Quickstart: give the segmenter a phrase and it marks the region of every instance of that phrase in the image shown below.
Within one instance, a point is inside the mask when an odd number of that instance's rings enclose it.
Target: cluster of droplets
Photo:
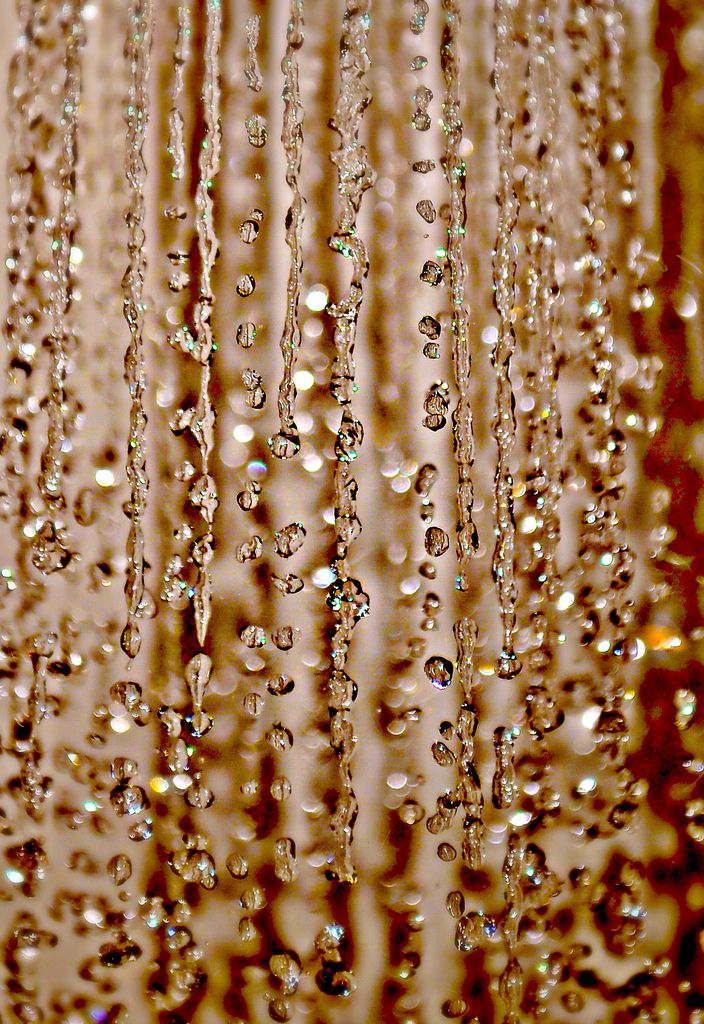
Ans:
[[[341,924],[333,923],[324,927],[317,936],[315,942],[315,947],[320,960],[320,967],[316,974],[316,983],[319,989],[325,994],[338,997],[349,997],[356,987],[354,976],[345,963],[345,956],[347,941],[345,929]]]
[[[18,6],[18,44],[11,61],[8,83],[9,130],[7,271],[9,299],[4,328],[7,351],[7,372],[0,443],[3,467],[0,491],[2,516],[12,521],[18,567],[29,569],[28,561],[46,577],[67,567],[73,555],[68,537],[62,483],[69,440],[76,426],[77,402],[66,386],[76,324],[69,310],[74,291],[74,269],[70,266],[71,242],[76,222],[75,192],[77,99],[80,93],[81,15],[76,5],[68,5],[51,24],[40,7]],[[33,420],[39,411],[47,412],[48,428],[39,474],[39,500],[27,488],[34,454],[30,433]],[[25,571],[17,577],[8,566],[5,585],[25,601],[26,610],[40,595],[43,587],[34,580],[25,588]],[[43,348],[49,350],[48,382],[40,382],[35,372]],[[42,166],[33,158],[41,151]]]
[[[428,830],[433,836],[446,831],[451,827],[458,809],[462,807],[462,858],[469,868],[479,871],[483,857],[482,849],[484,830],[483,811],[484,803],[481,785],[475,762],[475,739],[478,723],[478,712],[473,700],[473,658],[477,632],[476,624],[467,617],[455,622],[454,632],[457,649],[457,673],[461,691],[459,711],[455,723],[444,721],[440,727],[440,740],[434,742],[431,749],[434,760],[440,767],[456,769],[456,781],[437,800],[435,813],[426,822]],[[454,671],[453,663],[446,659],[437,657],[426,661],[425,672],[434,686],[444,688],[452,682]],[[457,855],[455,847],[444,841],[437,850],[441,860],[454,860]],[[459,748],[456,753],[453,746],[457,743]]]
[[[28,41],[37,39],[39,26],[36,9],[26,4],[18,24],[18,42],[10,62],[7,85],[8,135],[8,162],[7,253],[4,263],[7,273],[8,302],[3,325],[3,340],[6,347],[7,373],[4,383],[0,443],[2,458],[2,483],[0,487],[0,508],[3,520],[11,522],[13,539],[18,548],[16,556],[20,562],[28,544],[23,528],[23,483],[28,461],[28,441],[32,407],[40,403],[32,380],[38,346],[33,341],[34,333],[41,325],[45,299],[40,289],[47,275],[42,275],[37,240],[41,237],[32,227],[33,222],[41,217],[43,197],[38,186],[38,176],[32,172],[31,152],[35,141],[34,133],[43,130],[43,119],[36,108],[37,64]],[[8,564],[5,568],[6,578],[14,589],[18,586],[12,569]]]
[[[626,464],[626,439],[619,417],[620,400],[612,311],[613,264],[606,235],[606,172],[598,157],[608,122],[600,55],[603,44],[603,23],[598,6],[593,9],[572,9],[565,29],[577,64],[578,86],[572,93],[580,122],[579,153],[583,184],[580,233],[580,251],[576,264],[580,274],[579,313],[578,326],[590,375],[589,393],[580,408],[580,417],[586,425],[584,456],[590,478],[591,500],[582,513],[578,557],[580,643],[592,652],[599,671],[605,675],[602,697],[603,705],[594,728],[605,763],[613,765],[618,792],[610,818],[620,828],[618,806],[628,802],[637,782],[625,765],[628,728],[623,709],[623,688],[615,675],[639,653],[633,630],[634,607],[628,591],[634,575],[634,556],[627,540],[623,514],[624,485],[622,479]]]
[[[526,171],[523,177],[520,227],[525,241],[524,290],[522,328],[519,336],[525,351],[524,381],[532,399],[527,417],[528,466],[521,532],[526,536],[528,548],[521,565],[531,584],[531,592],[540,594],[540,603],[548,610],[556,598],[559,582],[556,560],[560,529],[558,507],[562,489],[561,447],[562,433],[557,389],[558,367],[556,301],[558,293],[555,265],[555,226],[553,218],[553,184],[556,165],[554,141],[558,115],[555,91],[556,75],[553,32],[554,9],[549,7],[538,17],[538,7],[533,7],[528,27],[528,44],[524,82],[524,107],[520,122],[520,139]],[[548,662],[553,658],[547,647],[544,654]]]

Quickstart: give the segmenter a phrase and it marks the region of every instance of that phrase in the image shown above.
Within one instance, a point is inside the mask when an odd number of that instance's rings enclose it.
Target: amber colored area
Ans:
[[[0,1024],[266,1024],[438,1024],[704,1024],[704,599],[704,334],[704,13],[693,0],[289,0],[1,0],[0,75],[10,83],[2,103],[0,222],[5,336],[0,404]],[[73,20],[81,79],[75,166],[66,134],[66,24]],[[61,316],[69,324],[64,402],[51,371]],[[124,174],[125,140],[145,127],[144,168],[133,148],[130,192]],[[154,13],[150,79],[137,80],[147,66],[143,19]],[[60,231],[61,186],[77,223]],[[70,256],[69,295],[56,286],[62,257]],[[65,505],[46,484],[58,459]],[[143,514],[138,502],[143,454],[149,482]],[[49,423],[64,425],[64,443],[50,445]],[[504,449],[495,519],[497,439]],[[126,279],[130,201],[133,274]],[[589,522],[592,505],[616,518]]]

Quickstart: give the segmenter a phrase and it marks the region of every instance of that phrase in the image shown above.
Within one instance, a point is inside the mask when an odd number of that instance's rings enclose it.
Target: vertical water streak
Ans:
[[[466,164],[460,153],[464,126],[460,113],[460,74],[459,47],[460,5],[458,0],[442,0],[445,17],[441,46],[441,64],[445,87],[443,106],[443,119],[446,138],[444,160],[444,169],[450,192],[447,256],[450,269],[454,376],[459,395],[457,405],[453,413],[453,443],[458,472],[457,504],[458,512],[456,545],[458,562],[457,589],[464,592],[470,588],[469,563],[479,545],[476,526],[473,520],[474,491],[471,473],[474,460],[473,424],[470,400],[471,358],[469,336],[469,315],[465,305],[467,266],[464,250],[466,227]]]
[[[524,316],[521,323],[524,346],[524,382],[531,399],[526,419],[528,456],[525,513],[533,520],[521,566],[534,609],[529,618],[526,663],[531,672],[524,698],[529,727],[539,746],[547,751],[545,735],[562,724],[564,716],[555,702],[551,679],[555,671],[555,651],[560,628],[557,619],[560,580],[556,553],[560,536],[559,505],[563,487],[561,414],[558,402],[558,357],[559,325],[554,311],[558,290],[555,265],[557,242],[553,206],[553,192],[556,165],[555,134],[557,127],[557,104],[554,36],[555,3],[536,0],[528,8],[527,45],[521,137],[523,148],[521,159],[526,168],[522,185],[522,234],[525,257],[525,283]],[[549,774],[551,757],[545,752],[542,775]]]
[[[126,219],[128,231],[128,264],[123,280],[123,310],[131,338],[125,355],[125,376],[131,400],[126,470],[130,491],[128,511],[130,524],[126,548],[127,561],[125,589],[127,608],[126,624],[121,637],[121,647],[130,659],[136,657],[142,643],[138,622],[140,607],[144,593],[145,561],[144,519],[149,483],[146,468],[146,414],[144,406],[145,374],[143,341],[145,304],[143,294],[147,260],[145,246],[145,189],[147,174],[143,151],[149,117],[148,91],[151,65],[151,51],[153,24],[153,0],[131,0],[125,51],[130,73],[126,119],[127,129],[125,167],[129,198]]]
[[[303,43],[303,0],[291,0],[290,20],[288,24],[286,52],[281,66],[284,77],[283,99],[284,105],[282,140],[286,157],[286,181],[292,196],[286,219],[286,242],[290,250],[290,267],[287,287],[285,320],[280,345],[284,367],[278,395],[279,432],[268,441],[273,456],[282,459],[292,458],[300,449],[300,439],[295,421],[296,388],[293,379],[297,354],[301,342],[299,319],[300,284],[303,264],[302,253],[302,240],[305,200],[301,193],[299,185],[303,144],[303,109],[301,105],[297,53]]]
[[[454,632],[457,649],[457,668],[462,697],[456,723],[456,734],[460,743],[460,752],[458,762],[458,791],[464,810],[462,856],[468,867],[473,870],[480,870],[483,858],[483,840],[485,829],[483,818],[484,803],[480,779],[476,768],[475,739],[478,723],[478,713],[474,704],[473,687],[473,660],[477,637],[477,627],[474,621],[465,617],[455,623]]]
[[[212,603],[212,580],[210,566],[213,556],[213,526],[218,500],[215,482],[210,473],[210,462],[214,449],[214,432],[216,413],[211,392],[212,360],[217,347],[211,323],[214,301],[212,277],[219,244],[214,222],[214,204],[211,192],[220,167],[221,144],[220,85],[219,59],[222,35],[222,13],[220,0],[208,0],[204,49],[203,116],[205,131],[199,154],[199,176],[195,191],[196,231],[200,263],[199,294],[194,310],[195,351],[201,366],[200,390],[195,416],[196,428],[195,432],[200,454],[200,476],[191,488],[190,497],[206,524],[206,531],[194,541],[191,551],[197,571],[193,607],[197,640],[202,649],[206,643]],[[209,727],[201,705],[210,675],[211,660],[201,651],[192,658],[185,673],[192,700],[192,727],[196,735]]]
[[[364,284],[369,271],[367,247],[357,232],[357,216],[364,193],[375,181],[366,149],[358,140],[362,117],[373,96],[363,77],[371,65],[367,45],[370,22],[371,0],[347,0],[340,39],[339,91],[330,125],[340,138],[340,146],[330,154],[336,168],[339,210],[336,232],[329,239],[330,248],[352,262],[352,279],[345,295],[328,310],[334,319],[334,358],[331,373],[330,391],[343,410],[335,445],[336,461],[334,471],[336,555],[332,565],[335,578],[329,589],[327,603],[336,615],[331,647],[332,671],[329,682],[330,740],[338,758],[340,791],[331,823],[335,841],[335,854],[329,873],[335,879],[350,883],[356,880],[351,854],[354,823],[357,815],[357,803],[352,784],[350,763],[356,739],[350,713],[355,685],[345,671],[353,627],[369,610],[368,598],[358,580],[349,577],[347,563],[348,547],[361,531],[356,505],[357,484],[348,467],[358,456],[364,433],[362,423],[349,409],[355,390],[354,346]]]
[[[524,319],[527,353],[527,385],[534,393],[534,402],[528,416],[529,465],[527,483],[538,525],[533,537],[539,542],[540,578],[546,599],[553,599],[559,582],[556,558],[560,534],[559,503],[562,491],[562,473],[560,449],[562,430],[558,394],[558,363],[557,340],[559,328],[555,316],[555,303],[558,293],[555,266],[556,239],[553,215],[553,196],[557,110],[554,28],[555,4],[550,1],[531,4],[528,31],[528,65],[526,79],[526,115],[523,120],[523,135],[527,152],[526,171],[523,184],[524,204],[530,223],[525,233],[526,272],[528,292]]]
[[[249,17],[246,23],[247,56],[245,61],[244,74],[248,88],[255,92],[260,92],[264,85],[258,62],[257,50],[260,30],[260,16]]]
[[[42,775],[41,766],[42,749],[39,739],[39,728],[42,721],[48,717],[47,692],[47,671],[49,660],[55,649],[57,636],[51,633],[40,633],[30,638],[27,647],[32,666],[32,680],[27,702],[28,741],[22,754],[20,775],[22,796],[28,813],[33,817],[37,815],[50,790],[49,781]]]
[[[173,56],[173,71],[170,92],[170,107],[168,120],[169,128],[169,137],[167,150],[172,160],[171,176],[179,181],[184,177],[186,156],[184,144],[184,117],[182,107],[184,88],[184,74],[191,50],[191,11],[188,3],[183,3],[178,6],[178,24]]]
[[[508,961],[499,978],[499,993],[505,1005],[503,1024],[518,1024],[521,1018],[521,1007],[524,985],[524,977],[522,968],[517,958],[517,950],[520,925],[523,913],[523,898],[521,880],[524,852],[521,840],[517,832],[512,831],[508,838],[506,855],[503,866],[504,894],[505,905],[501,920],[502,930],[508,953]]]
[[[492,360],[496,373],[496,409],[493,426],[498,453],[495,483],[496,540],[492,568],[499,598],[503,637],[503,646],[497,664],[497,672],[501,678],[514,678],[522,667],[515,653],[513,638],[516,626],[516,592],[514,572],[515,524],[513,505],[513,483],[510,461],[515,439],[515,400],[510,375],[511,363],[516,344],[513,320],[516,262],[513,246],[513,232],[518,216],[518,200],[514,186],[513,128],[515,119],[510,96],[510,64],[513,42],[513,10],[508,0],[495,0],[495,60],[493,83],[497,106],[497,145],[499,169],[497,196],[498,211],[497,232],[493,261],[494,273],[494,303],[499,316],[498,337],[492,353]]]
[[[33,211],[33,183],[30,128],[32,87],[31,51],[35,43],[33,30],[34,6],[30,0],[17,0],[18,39],[9,66],[6,92],[8,151],[7,171],[8,201],[6,215],[7,253],[4,263],[7,273],[8,305],[4,315],[3,334],[7,361],[0,427],[0,516],[11,519],[13,539],[17,545],[16,560],[20,563],[22,549],[28,545],[23,530],[21,490],[26,469],[27,441],[31,385],[29,381],[33,372],[36,348],[30,343],[28,309],[31,299],[30,283],[32,275],[31,262],[33,252],[30,243],[30,224]],[[18,581],[8,576],[14,590]]]
[[[600,8],[606,57],[604,90],[607,113],[612,135],[608,163],[615,164],[616,192],[618,204],[624,212],[621,230],[628,240],[622,247],[626,250],[630,308],[632,312],[646,313],[654,306],[654,297],[647,280],[649,265],[653,258],[646,251],[644,234],[642,190],[638,165],[643,158],[627,134],[627,105],[625,91],[627,72],[625,66],[625,45],[626,27],[624,23],[626,8],[617,0],[601,0]]]
[[[71,331],[68,318],[73,296],[71,282],[71,249],[77,221],[76,190],[78,115],[81,96],[81,51],[84,41],[81,0],[73,0],[68,6],[66,18],[65,78],[63,88],[61,119],[61,144],[58,171],[60,197],[52,244],[54,264],[50,305],[51,327],[49,338],[50,364],[50,383],[47,401],[48,430],[46,443],[42,453],[38,483],[41,494],[53,516],[60,515],[66,504],[63,492],[63,459],[62,448],[66,441],[65,389]],[[57,568],[62,569],[69,563],[67,558],[58,562]]]

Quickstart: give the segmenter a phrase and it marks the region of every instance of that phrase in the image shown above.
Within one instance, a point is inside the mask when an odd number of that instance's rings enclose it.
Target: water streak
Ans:
[[[63,492],[63,459],[62,448],[66,441],[65,388],[69,355],[71,328],[67,321],[73,297],[72,291],[70,258],[77,217],[75,192],[79,103],[81,99],[81,51],[84,41],[81,2],[74,0],[68,7],[66,27],[65,76],[62,100],[61,133],[61,147],[58,171],[60,199],[52,244],[54,259],[53,283],[50,306],[51,328],[49,339],[51,365],[50,372],[50,385],[47,403],[48,427],[47,441],[41,456],[39,483],[40,491],[53,515],[60,515],[66,504]],[[62,569],[69,562],[61,561],[57,567]]]
[[[205,129],[199,153],[199,174],[195,195],[197,245],[200,262],[199,293],[194,309],[195,349],[201,367],[200,390],[195,415],[197,426],[195,433],[200,453],[200,474],[189,491],[190,502],[198,508],[207,530],[194,541],[190,551],[197,573],[192,602],[196,634],[200,648],[205,648],[212,607],[212,579],[210,567],[214,552],[213,526],[218,500],[215,482],[210,472],[210,461],[214,451],[214,430],[216,414],[211,393],[212,361],[217,348],[211,321],[215,301],[212,280],[219,244],[214,222],[213,184],[220,168],[221,142],[219,59],[222,33],[222,11],[219,0],[208,0],[204,49],[203,114]],[[190,661],[186,671],[186,680],[191,696],[191,720],[195,736],[209,730],[209,720],[203,711],[202,702],[210,679],[211,659],[200,650]]]
[[[248,88],[255,92],[260,92],[263,87],[263,80],[258,62],[257,51],[260,28],[260,16],[253,16],[248,19],[246,24],[247,56],[245,61],[244,74]]]
[[[184,142],[184,118],[182,106],[185,83],[184,78],[185,70],[190,57],[191,23],[191,14],[189,5],[185,3],[178,5],[178,26],[173,55],[173,72],[170,90],[169,135],[167,150],[172,160],[171,176],[178,181],[184,178],[186,158]]]
[[[340,41],[339,90],[331,125],[340,137],[340,146],[330,154],[337,171],[337,187],[340,200],[337,229],[328,241],[331,248],[352,262],[352,279],[345,296],[328,310],[334,319],[334,353],[330,389],[335,400],[344,407],[335,445],[336,459],[334,473],[336,555],[331,567],[336,577],[329,590],[328,603],[336,617],[332,640],[332,671],[329,684],[331,743],[338,757],[340,791],[332,822],[335,844],[334,858],[329,873],[335,879],[349,883],[357,880],[350,851],[358,808],[353,788],[350,763],[356,739],[351,714],[354,684],[345,671],[353,626],[368,612],[369,604],[360,582],[349,577],[347,563],[348,546],[361,530],[356,509],[357,482],[349,471],[350,463],[356,460],[363,437],[363,424],[349,409],[356,388],[354,354],[358,317],[369,267],[367,247],[357,232],[356,220],[364,192],[373,185],[374,175],[366,149],[359,141],[360,122],[372,96],[364,78],[371,64],[367,48],[370,23],[371,0],[347,0]]]
[[[521,882],[524,854],[523,844],[517,832],[512,831],[508,838],[507,850],[503,866],[504,894],[505,905],[501,918],[502,930],[508,953],[508,961],[499,978],[499,993],[505,1005],[503,1024],[518,1024],[521,1018],[521,1005],[524,987],[524,973],[516,955],[520,925],[523,914],[523,896]]]
[[[485,829],[483,818],[484,803],[481,784],[476,766],[475,739],[478,722],[478,713],[474,704],[473,681],[473,660],[477,637],[477,625],[472,619],[462,618],[455,623],[454,632],[457,649],[457,670],[462,693],[462,697],[455,728],[460,744],[458,763],[458,791],[464,810],[462,856],[467,866],[475,871],[480,869],[483,857],[483,840]]]
[[[510,62],[514,38],[512,5],[506,0],[495,0],[495,62],[493,81],[497,107],[497,146],[499,166],[499,179],[497,191],[498,217],[493,263],[494,271],[494,302],[499,318],[498,337],[492,353],[497,382],[496,409],[493,425],[498,454],[495,482],[495,509],[497,538],[492,564],[492,569],[499,598],[503,637],[503,647],[497,663],[498,674],[503,678],[513,678],[522,667],[514,651],[514,634],[516,626],[516,591],[514,573],[515,521],[513,507],[513,482],[510,461],[515,441],[515,400],[510,375],[511,363],[516,343],[513,321],[516,264],[513,237],[519,206],[514,186],[514,161],[512,140],[515,116],[510,101]]]
[[[273,455],[282,459],[290,458],[300,450],[300,439],[295,421],[296,389],[293,378],[301,338],[299,320],[300,282],[302,271],[302,238],[305,200],[299,188],[303,142],[303,109],[301,105],[297,53],[303,43],[303,0],[292,0],[288,26],[286,52],[281,65],[284,77],[283,101],[284,109],[282,140],[286,157],[286,180],[293,197],[286,218],[286,242],[290,250],[290,267],[287,287],[285,320],[280,345],[284,366],[278,396],[279,432],[268,441]]]
[[[136,657],[142,643],[138,622],[145,584],[144,521],[149,484],[146,468],[146,416],[144,401],[146,386],[143,336],[145,307],[144,288],[147,260],[145,246],[145,189],[147,173],[143,152],[149,117],[148,93],[150,76],[153,23],[153,0],[131,0],[126,41],[126,53],[130,74],[126,120],[127,126],[125,171],[128,187],[128,210],[126,217],[128,232],[128,265],[122,281],[124,297],[123,310],[131,338],[125,356],[125,375],[131,400],[126,469],[130,490],[128,512],[130,523],[126,549],[127,561],[125,590],[127,605],[127,621],[121,637],[121,647],[130,659]]]
[[[37,347],[32,341],[33,326],[41,324],[41,314],[33,288],[37,268],[36,234],[31,227],[33,220],[41,215],[37,192],[37,176],[33,171],[34,124],[37,120],[34,109],[37,81],[37,9],[30,0],[17,0],[18,39],[9,67],[7,86],[8,161],[7,165],[8,199],[6,222],[7,238],[7,254],[6,259],[8,304],[3,325],[3,339],[6,351],[7,369],[0,424],[0,498],[3,518],[11,518],[18,563],[24,562],[23,555],[30,546],[24,530],[24,503],[22,494],[28,461],[28,438],[32,404],[34,399],[31,377],[35,367]],[[13,587],[24,581],[12,578]]]
[[[458,0],[443,0],[445,15],[441,48],[441,63],[445,87],[443,119],[446,136],[445,151],[445,171],[450,191],[450,213],[448,227],[447,256],[450,269],[453,345],[453,364],[455,381],[459,394],[457,405],[453,413],[453,443],[458,471],[456,545],[458,564],[456,588],[464,592],[470,588],[470,561],[478,548],[479,540],[473,517],[474,489],[471,472],[474,460],[473,426],[470,399],[471,359],[469,337],[469,315],[465,305],[467,267],[464,247],[466,228],[466,164],[460,153],[464,126],[460,113],[460,80],[459,47],[460,5]]]

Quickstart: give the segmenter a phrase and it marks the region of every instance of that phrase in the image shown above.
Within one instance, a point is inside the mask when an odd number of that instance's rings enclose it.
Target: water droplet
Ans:
[[[427,529],[425,535],[425,548],[428,554],[433,557],[438,557],[444,554],[449,548],[449,536],[442,528],[432,526]]]
[[[302,971],[300,963],[295,955],[290,953],[279,953],[271,956],[269,962],[269,968],[273,976],[280,982],[285,995],[292,995],[297,991]]]
[[[266,402],[266,394],[262,385],[262,376],[255,370],[251,368],[247,368],[241,374],[242,380],[246,390],[245,401],[250,408],[259,409],[263,408]]]
[[[250,913],[258,911],[264,908],[268,902],[264,891],[260,886],[256,885],[248,888],[243,891],[240,898],[240,903],[243,909]]]
[[[289,651],[297,643],[301,635],[301,631],[297,627],[285,626],[274,631],[272,638],[274,644],[280,651]]]
[[[239,545],[236,551],[236,557],[238,561],[242,563],[260,558],[263,552],[263,543],[261,537],[254,535],[249,540],[244,542]],[[253,497],[258,497],[258,493],[247,488],[244,494],[249,494]]]
[[[272,695],[277,696],[285,695],[293,691],[295,685],[293,679],[287,676],[282,674],[269,679],[267,683],[267,689]]]
[[[416,204],[416,209],[419,214],[426,223],[430,224],[434,223],[436,216],[436,212],[434,204],[430,200],[427,199],[421,200]]]
[[[288,595],[293,595],[301,592],[304,588],[304,583],[299,577],[293,574],[287,574],[286,577],[281,577],[273,573],[270,578],[274,586],[282,593]]]
[[[456,890],[449,893],[447,899],[446,904],[447,910],[451,917],[458,919],[464,914],[465,902],[463,894],[459,891]]]
[[[408,825],[414,825],[423,820],[425,813],[421,805],[416,801],[412,799],[406,799],[398,810],[399,816],[404,823]]]
[[[297,870],[296,859],[296,850],[295,843],[289,837],[285,837],[276,840],[274,851],[274,869],[276,877],[282,882],[289,883],[295,879]]]
[[[253,244],[256,240],[258,236],[260,228],[259,222],[251,219],[246,219],[240,226],[239,232],[241,240],[247,244]]]
[[[277,802],[282,802],[288,799],[291,795],[292,789],[290,781],[285,776],[277,776],[272,781],[270,788],[271,795]]]
[[[236,338],[237,344],[244,349],[248,349],[252,347],[257,335],[257,328],[255,324],[250,322],[243,322],[238,325],[236,331]]]
[[[116,813],[121,816],[130,816],[138,814],[149,807],[149,801],[145,792],[141,787],[124,783],[120,783],[111,790],[110,797],[111,804]]]
[[[243,699],[243,706],[246,713],[251,717],[255,718],[260,716],[264,707],[264,701],[261,695],[255,692],[249,692]]]
[[[425,315],[420,319],[418,326],[420,333],[432,340],[437,339],[441,333],[441,326],[437,319],[430,315]]]
[[[123,854],[119,854],[110,859],[108,866],[108,870],[116,886],[121,886],[132,876],[132,864],[129,858]]]
[[[245,124],[248,140],[251,145],[256,148],[261,148],[266,144],[268,137],[268,130],[265,118],[259,115],[252,115],[246,118]]]
[[[243,879],[247,877],[249,870],[248,860],[243,856],[237,853],[232,853],[227,857],[226,864],[227,870],[233,878],[239,879]]]
[[[443,1015],[449,1019],[453,1019],[461,1017],[467,1012],[468,1007],[466,1001],[460,997],[443,1002],[441,1010]]]
[[[292,732],[279,722],[275,722],[266,734],[266,739],[270,746],[281,752],[289,750],[293,745],[294,741]]]
[[[297,434],[279,432],[268,440],[269,447],[272,453],[277,459],[286,460],[294,457],[300,449],[300,441]]]
[[[335,453],[338,459],[344,462],[352,462],[356,460],[359,454],[358,450],[361,446],[364,438],[364,430],[362,422],[347,408],[344,409],[335,444]]]
[[[261,648],[266,645],[267,639],[265,630],[261,626],[249,625],[242,628],[239,633],[240,639],[248,648],[253,649]]]
[[[456,763],[456,758],[454,754],[446,744],[439,741],[433,743],[431,749],[435,761],[439,766],[448,767]]]
[[[443,273],[441,266],[435,262],[428,260],[424,264],[420,274],[420,280],[434,287],[438,286],[442,281]]]
[[[426,24],[426,20],[430,9],[427,0],[413,0],[413,9],[410,21],[410,28],[413,34],[419,35],[424,31]]]
[[[118,968],[129,962],[136,961],[142,954],[141,948],[124,933],[120,933],[114,941],[101,945],[99,951],[100,962],[104,967],[113,968]]]
[[[291,556],[301,548],[304,542],[306,535],[306,530],[302,523],[292,523],[279,530],[274,533],[274,547],[276,552],[280,557],[287,558]]]
[[[244,511],[250,511],[255,508],[258,504],[261,491],[261,486],[257,481],[249,480],[245,485],[244,490],[240,491],[237,496],[237,501],[240,508]],[[260,551],[260,555],[254,556],[259,558],[264,547],[260,547]],[[260,546],[262,545],[261,538],[258,538]]]
[[[438,689],[443,689],[450,685],[452,680],[454,671],[452,663],[446,658],[439,656],[435,656],[428,659],[425,663],[424,670],[432,685]]]
[[[253,276],[249,274],[243,274],[238,279],[236,285],[237,294],[242,297],[248,297],[253,293],[256,287],[256,282]]]

